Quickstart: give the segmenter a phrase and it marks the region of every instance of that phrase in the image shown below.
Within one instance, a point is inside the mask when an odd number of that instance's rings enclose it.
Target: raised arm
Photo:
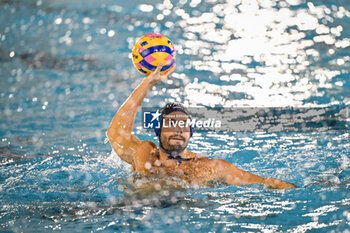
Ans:
[[[291,183],[277,179],[271,178],[265,178],[251,173],[238,168],[229,162],[225,160],[220,159],[216,159],[215,163],[216,163],[217,170],[220,178],[222,178],[226,184],[231,185],[246,185],[250,184],[261,183],[265,185],[266,187],[276,189],[297,188],[297,186]]]
[[[160,63],[155,71],[145,78],[142,81],[140,85],[138,85],[126,101],[122,105],[114,117],[107,131],[107,135],[112,147],[121,158],[128,163],[133,164],[133,156],[136,152],[141,143],[139,139],[135,136],[132,133],[133,126],[136,114],[149,90],[155,85],[160,82],[166,80],[170,74],[175,70],[175,66],[165,74],[161,76],[160,71],[163,65]]]

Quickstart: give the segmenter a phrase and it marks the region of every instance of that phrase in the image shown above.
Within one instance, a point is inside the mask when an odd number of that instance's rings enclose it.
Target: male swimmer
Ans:
[[[182,180],[189,185],[206,185],[212,182],[218,181],[230,185],[246,185],[250,184],[261,183],[270,188],[278,189],[297,188],[294,184],[277,179],[271,178],[265,178],[240,169],[229,162],[225,160],[205,157],[190,151],[186,148],[192,133],[191,127],[179,127],[183,124],[170,124],[165,127],[161,127],[157,133],[159,140],[159,148],[155,143],[145,140],[139,140],[136,136],[132,134],[133,125],[137,112],[149,90],[155,85],[160,82],[165,81],[174,70],[176,65],[165,74],[159,74],[163,64],[159,64],[154,72],[142,80],[141,84],[136,88],[130,96],[123,104],[115,115],[107,132],[108,137],[111,145],[120,158],[131,165],[132,169],[147,175],[153,174],[161,176],[176,177]],[[185,121],[190,117],[185,107],[180,104],[168,104],[161,110],[161,122],[176,122]]]

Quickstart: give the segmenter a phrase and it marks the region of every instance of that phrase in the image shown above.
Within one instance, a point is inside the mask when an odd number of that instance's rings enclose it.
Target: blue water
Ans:
[[[225,159],[241,168],[262,176],[279,178],[296,184],[301,188],[290,190],[271,190],[260,185],[238,186],[196,187],[183,189],[147,190],[134,188],[128,180],[131,174],[129,167],[113,153],[105,134],[111,120],[118,108],[140,82],[142,77],[132,65],[130,53],[136,38],[150,32],[162,33],[173,40],[177,52],[176,71],[167,82],[158,85],[147,95],[143,107],[158,107],[172,101],[180,101],[189,106],[224,107],[282,107],[287,106],[308,107],[349,106],[350,100],[350,1],[307,1],[301,0],[273,1],[217,1],[213,0],[147,1],[28,1],[0,1],[0,232],[11,232],[198,232],[350,232],[350,198],[349,185],[343,184],[350,181],[349,157],[350,153],[349,131],[316,132],[278,132],[274,133],[252,132],[195,132],[188,149],[207,156]],[[141,129],[141,116],[137,115],[134,133],[141,139],[157,141],[154,135]]]

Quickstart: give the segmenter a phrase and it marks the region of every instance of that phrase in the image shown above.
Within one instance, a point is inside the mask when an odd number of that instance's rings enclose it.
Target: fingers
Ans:
[[[155,73],[159,73],[163,65],[163,64],[161,61],[160,64],[159,62],[155,71],[154,70]]]
[[[157,67],[154,72],[151,73],[150,76],[159,77],[157,78],[161,81],[163,81],[168,78],[169,75],[175,70],[176,66],[175,63],[166,73],[162,74],[160,73],[163,66],[163,63],[161,62],[159,63],[158,63]]]

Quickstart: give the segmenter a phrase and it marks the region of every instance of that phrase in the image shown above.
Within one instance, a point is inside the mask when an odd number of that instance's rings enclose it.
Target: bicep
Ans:
[[[217,169],[219,177],[219,178],[223,179],[226,184],[231,185],[244,185],[256,183],[263,183],[265,179],[265,178],[256,175],[238,168],[229,162],[225,160],[219,159],[218,158],[216,162],[217,164]]]

